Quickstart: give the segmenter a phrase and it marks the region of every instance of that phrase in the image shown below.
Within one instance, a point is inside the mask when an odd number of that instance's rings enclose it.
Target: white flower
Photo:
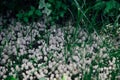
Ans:
[[[1,63],[5,64],[6,63],[6,59],[2,59],[1,62]]]
[[[112,62],[115,63],[116,59],[117,58],[113,57]]]
[[[44,61],[47,61],[48,60],[47,56],[44,56]]]
[[[27,70],[26,73],[26,74],[30,75],[31,72]]]
[[[103,68],[100,68],[100,71],[103,71]]]
[[[61,73],[65,72],[61,69],[59,69],[59,72]]]
[[[72,80],[71,77],[68,77],[67,80]]]
[[[46,80],[51,80],[48,78],[46,78]]]
[[[58,70],[55,70],[55,74],[58,74]]]
[[[77,56],[73,56],[73,59],[78,62],[79,62],[79,57]]]
[[[54,78],[54,74],[51,74],[50,77],[50,79],[53,79]]]
[[[25,78],[26,77],[25,73],[22,73],[23,77]]]
[[[65,73],[67,70],[67,68],[65,67],[63,69]]]
[[[26,71],[28,69],[28,65],[26,65],[25,67]]]
[[[15,69],[19,71],[20,71],[20,69],[18,65],[16,65]]]
[[[59,74],[56,74],[56,78],[59,78]]]
[[[42,64],[38,63],[40,64],[37,64],[38,67],[41,67]]]
[[[33,80],[33,76],[30,76],[30,80]]]
[[[27,65],[31,67],[33,66],[32,63],[33,62],[27,62]]]
[[[12,76],[14,74],[11,72],[10,71],[9,76]]]
[[[87,64],[91,64],[91,59],[87,60],[85,60],[86,65]]]
[[[0,75],[3,76],[5,74],[2,72],[0,72]]]
[[[14,72],[15,71],[13,67],[11,67],[11,71]]]
[[[28,59],[23,59],[22,61],[23,63],[27,63],[28,61]]]
[[[50,68],[54,67],[53,66],[50,61],[48,67]]]
[[[55,77],[53,80],[57,80]]]
[[[8,75],[3,75],[4,80],[7,76]]]
[[[79,80],[78,76],[77,78],[73,79],[75,80]]]
[[[42,71],[46,74],[49,72],[47,71],[49,70],[45,69]]]
[[[97,69],[98,67],[98,65],[93,66],[94,69]]]
[[[46,47],[44,46],[42,50],[43,50],[43,54],[46,55],[47,55]]]

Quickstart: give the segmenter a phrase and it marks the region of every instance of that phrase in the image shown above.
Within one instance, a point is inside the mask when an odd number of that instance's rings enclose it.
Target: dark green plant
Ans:
[[[58,22],[60,23],[70,19],[71,18],[72,18],[74,22],[83,26],[90,26],[86,28],[94,28],[99,29],[103,27],[103,25],[110,23],[116,23],[114,22],[118,19],[117,16],[118,16],[120,12],[119,7],[120,9],[120,4],[118,0],[97,0],[93,1],[87,0],[16,0],[18,1],[14,0],[9,1],[7,0],[3,0],[5,1],[0,1],[0,16],[6,16],[6,18],[4,18],[4,20],[9,19],[12,17],[17,17],[19,21],[20,20],[24,22],[35,21],[38,19],[42,19],[40,18],[44,15],[48,16],[47,17],[48,21],[53,22],[53,23]],[[7,15],[8,13],[10,14],[9,16]],[[77,5],[76,3],[77,1]],[[8,23],[7,21],[6,23]]]
[[[66,4],[64,0],[46,0],[46,2],[48,2],[51,6],[49,8],[51,11],[50,17],[50,21],[56,22],[57,21],[58,21],[64,17],[65,17],[65,14],[70,14],[68,13],[67,13],[67,9],[69,5]]]
[[[8,76],[5,80],[19,80],[17,79],[12,76]]]
[[[42,16],[42,12],[38,9],[35,9],[35,7],[31,6],[29,11],[25,12],[20,11],[17,15],[16,13],[16,15],[18,19],[18,20],[22,20],[27,23],[28,22],[31,20],[34,21],[36,19],[38,19],[36,18]]]

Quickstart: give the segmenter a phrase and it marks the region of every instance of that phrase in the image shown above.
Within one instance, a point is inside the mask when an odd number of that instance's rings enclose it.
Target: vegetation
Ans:
[[[88,0],[9,0],[11,1],[5,0],[1,0],[0,3],[0,62],[0,80],[28,80],[26,79],[34,80],[108,80],[119,80],[120,78],[120,49],[120,4],[119,0],[96,0],[92,1]]]

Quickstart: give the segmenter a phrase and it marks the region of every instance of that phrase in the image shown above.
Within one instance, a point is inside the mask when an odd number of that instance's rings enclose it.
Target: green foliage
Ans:
[[[42,16],[42,12],[38,9],[35,9],[35,7],[31,6],[29,11],[25,12],[21,13],[23,12],[20,12],[17,14],[16,15],[19,20],[22,20],[27,23],[27,21],[28,23],[30,19],[35,20],[37,16],[38,17]]]
[[[7,13],[12,14],[9,16],[16,17],[17,17],[18,20],[28,23],[30,21],[36,21],[37,19],[41,19],[45,14],[48,20],[49,21],[54,23],[56,22],[60,22],[60,23],[70,19],[71,17],[75,23],[80,24],[83,26],[89,26],[90,28],[94,28],[98,29],[98,28],[102,28],[103,25],[110,22],[111,23],[115,23],[115,21],[120,12],[119,7],[120,9],[120,4],[118,0],[97,0],[93,1],[87,0],[83,1],[85,0],[16,0],[18,1],[14,0],[9,1],[5,0],[4,1],[0,1],[0,15],[3,16],[7,16]],[[27,2],[27,6],[26,4]],[[97,28],[96,27],[97,25]]]
[[[17,79],[12,76],[8,76],[5,80],[19,80]]]
[[[52,20],[57,20],[62,17],[64,17],[64,16],[67,11],[67,6],[69,5],[67,5],[61,0],[54,0],[56,1],[52,0],[48,0],[48,1],[51,5],[50,9],[52,10],[51,16],[52,18]]]
[[[63,73],[62,80],[67,80],[67,76],[68,77],[65,73],[64,75]]]
[[[45,3],[45,0],[40,0],[39,3],[39,7],[38,7],[40,11],[41,9],[42,13],[47,15],[48,16],[51,14],[51,10],[49,9],[51,6],[51,4],[47,3]]]

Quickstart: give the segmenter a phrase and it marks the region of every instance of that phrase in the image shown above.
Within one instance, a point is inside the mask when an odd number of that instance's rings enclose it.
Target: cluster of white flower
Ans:
[[[109,60],[109,55],[105,52],[107,51],[106,47],[101,47],[102,43],[101,37],[96,34],[96,32],[93,33],[89,36],[87,32],[85,30],[79,29],[79,35],[76,46],[71,47],[71,51],[72,52],[68,51],[65,53],[66,48],[65,43],[66,42],[64,36],[65,38],[64,29],[65,31],[67,27],[59,28],[54,27],[47,31],[45,31],[46,26],[42,24],[38,23],[35,26],[35,22],[32,27],[30,26],[23,26],[19,23],[17,23],[16,26],[10,26],[7,30],[3,30],[0,34],[0,42],[1,46],[0,47],[4,49],[1,51],[0,58],[0,79],[3,80],[9,76],[13,76],[14,78],[18,78],[21,80],[38,80],[41,78],[45,78],[48,80],[60,80],[64,77],[68,80],[78,80],[83,79],[84,76],[86,72],[89,73],[94,74],[98,71],[98,78],[104,80],[108,78],[108,77],[111,78],[111,74],[110,73],[115,70],[116,66],[115,64],[116,60],[116,57],[111,60]],[[104,64],[103,58],[104,59],[108,59],[105,63],[108,65],[102,67],[98,64],[102,63]],[[72,34],[72,29],[74,29],[71,25],[70,30],[70,34]],[[88,41],[90,38],[91,43],[90,45]],[[92,75],[93,78],[96,79],[95,75]],[[67,39],[72,39],[68,36],[67,35]],[[92,73],[91,71],[91,65],[93,69]],[[47,40],[44,39],[45,36],[45,39],[47,35]],[[41,33],[42,30],[42,35]],[[80,44],[79,46],[77,45]],[[67,62],[66,60],[67,57]]]

